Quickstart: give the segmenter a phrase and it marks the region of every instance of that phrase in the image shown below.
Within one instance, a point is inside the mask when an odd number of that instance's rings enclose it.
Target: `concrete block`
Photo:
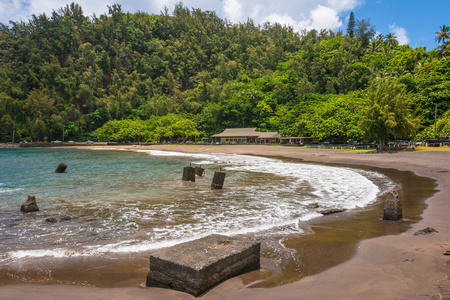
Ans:
[[[226,236],[218,235],[211,235],[200,239],[180,244],[157,251],[150,256],[150,269],[147,276],[146,285],[150,287],[159,287],[172,289],[189,293],[197,297],[219,283],[229,278],[260,268],[260,243],[248,240],[231,238]]]

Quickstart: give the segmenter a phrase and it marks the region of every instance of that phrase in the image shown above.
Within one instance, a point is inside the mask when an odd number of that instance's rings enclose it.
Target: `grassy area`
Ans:
[[[438,147],[417,147],[416,146],[415,151],[445,151],[450,152],[450,146],[446,145],[448,146]]]

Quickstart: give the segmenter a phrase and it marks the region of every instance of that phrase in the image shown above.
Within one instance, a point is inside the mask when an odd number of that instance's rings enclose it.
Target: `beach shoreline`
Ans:
[[[450,163],[450,152],[402,152],[386,154],[273,146],[249,145],[231,145],[227,146],[207,145],[161,145],[143,146],[134,145],[114,147],[116,149],[144,149],[193,152],[233,153],[292,158],[306,161],[338,164],[361,165],[410,171],[422,176],[437,180],[439,192],[426,201],[428,206],[422,215],[423,219],[414,225],[407,231],[399,235],[384,236],[360,242],[357,253],[348,261],[317,274],[304,278],[297,282],[273,288],[249,288],[245,286],[245,275],[231,279],[221,284],[201,297],[205,299],[233,299],[243,297],[247,299],[271,299],[275,297],[283,299],[378,299],[444,299],[450,295],[448,288],[450,284],[449,278],[450,258],[441,254],[445,250],[450,250],[450,243],[447,219],[450,211],[448,204],[448,194],[450,187],[450,179],[448,175]],[[150,297],[154,299],[193,299],[190,295],[169,290],[144,288],[101,288],[60,285],[39,285],[25,284],[1,286],[0,292],[5,299],[30,299],[29,295],[39,295],[48,299],[59,299],[62,295],[66,299],[105,299],[145,299]],[[439,232],[426,235],[414,235],[414,232],[430,226]],[[95,144],[91,148],[99,148]]]

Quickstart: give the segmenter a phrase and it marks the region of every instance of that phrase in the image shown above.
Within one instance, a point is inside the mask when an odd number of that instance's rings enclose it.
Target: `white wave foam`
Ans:
[[[189,201],[198,201],[202,205],[196,204],[193,212],[188,202],[178,202],[158,204],[151,207],[138,207],[132,203],[123,204],[123,200],[115,209],[119,214],[109,219],[104,219],[103,227],[106,231],[119,223],[108,223],[121,221],[120,226],[125,235],[139,230],[139,220],[151,221],[158,219],[163,221],[147,232],[145,240],[132,239],[118,242],[116,238],[106,245],[92,245],[80,247],[76,250],[59,248],[50,250],[20,250],[7,253],[6,257],[17,259],[28,257],[38,257],[51,256],[59,258],[79,256],[98,255],[106,253],[126,253],[147,251],[161,248],[192,240],[211,234],[235,235],[252,233],[277,234],[302,233],[302,229],[298,225],[298,221],[307,221],[323,215],[305,208],[308,203],[317,203],[322,208],[339,208],[350,209],[366,206],[376,200],[380,190],[374,181],[379,180],[389,181],[383,175],[376,172],[303,163],[292,163],[270,158],[231,154],[171,152],[167,151],[131,149],[131,151],[146,153],[153,156],[170,157],[183,157],[203,166],[216,168],[219,164],[223,169],[243,178],[249,174],[265,174],[266,182],[250,181],[258,186],[239,184],[211,200],[211,192],[199,193]],[[275,178],[272,183],[270,176]]]
[[[189,157],[193,159],[201,159],[202,165],[215,164],[228,164],[222,169],[227,170],[257,172],[272,174],[291,178],[293,185],[305,182],[309,183],[314,190],[313,194],[320,198],[318,201],[321,206],[328,207],[336,207],[348,209],[352,209],[366,206],[376,200],[377,195],[380,191],[378,187],[371,181],[363,171],[356,171],[353,169],[347,168],[326,166],[313,164],[284,162],[276,159],[244,155],[228,154],[192,153],[174,152],[154,150],[136,150],[139,152],[145,152],[151,155],[162,156]],[[371,176],[385,176],[375,172],[371,172]]]
[[[23,190],[23,188],[0,188],[0,194],[3,193],[12,193],[14,192]]]

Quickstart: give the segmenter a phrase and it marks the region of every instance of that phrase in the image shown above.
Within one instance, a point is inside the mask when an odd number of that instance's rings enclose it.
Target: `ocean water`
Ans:
[[[243,155],[175,152],[148,150],[126,151],[122,150],[28,149],[0,149],[0,262],[4,263],[48,256],[57,258],[143,252],[195,239],[211,234],[264,236],[298,234],[304,231],[298,223],[323,216],[306,205],[317,202],[321,209],[335,208],[360,209],[374,203],[380,195],[395,185],[389,178],[377,172],[304,163],[296,163],[277,159]],[[185,182],[181,180],[183,168],[188,165],[205,167],[205,177],[197,177],[196,182]],[[35,194],[40,212],[24,214],[19,210],[29,194]],[[223,190],[210,190],[213,173],[221,169],[227,173]],[[72,219],[50,224],[45,218],[69,215]],[[53,172],[61,161],[68,165],[66,172],[59,174]]]

